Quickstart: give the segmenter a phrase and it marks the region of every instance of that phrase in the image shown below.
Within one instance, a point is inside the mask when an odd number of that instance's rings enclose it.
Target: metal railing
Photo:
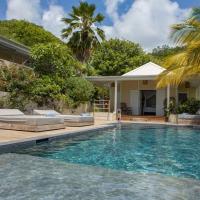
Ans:
[[[107,120],[109,120],[110,116],[110,100],[104,100],[100,99],[102,100],[94,100],[93,105],[93,114],[95,117],[95,112],[107,112]]]

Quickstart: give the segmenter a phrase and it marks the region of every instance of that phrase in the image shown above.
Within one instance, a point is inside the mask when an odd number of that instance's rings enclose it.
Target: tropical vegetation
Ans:
[[[12,64],[8,66],[6,63],[1,63],[0,74],[0,90],[3,91],[8,92],[9,94],[4,106],[13,108],[17,108],[24,110],[31,109],[31,107],[46,107],[61,111],[67,107],[75,107],[82,103],[90,101],[93,96],[94,87],[91,83],[84,79],[78,76],[77,72],[79,69],[79,62],[73,57],[72,53],[69,48],[62,44],[54,43],[49,43],[45,45],[43,43],[32,48],[31,55],[31,61],[30,65],[32,68],[28,67],[20,66]]]
[[[161,87],[163,87],[170,83],[170,84],[174,85],[178,85],[185,80],[186,80],[200,73],[200,8],[194,8],[191,13],[190,17],[182,23],[180,24],[176,24],[172,26],[172,30],[171,37],[175,44],[180,45],[183,49],[182,51],[174,55],[169,59],[168,59],[166,63],[167,65],[167,69],[159,78],[158,85],[156,86]]]
[[[143,64],[149,61],[149,57],[142,49],[139,45],[134,43],[130,41],[115,39],[110,39],[110,40],[102,42],[100,46],[94,52],[91,57],[91,58],[88,63],[88,69],[90,74],[107,75],[121,75],[129,71],[134,69]]]
[[[164,105],[165,116],[169,116],[171,114],[179,114],[186,113],[195,115],[199,110],[200,108],[200,100],[197,100],[193,98],[188,99],[184,101],[179,102],[177,106],[176,100],[173,96],[172,98],[171,96],[169,105],[167,108],[167,102],[165,98]]]
[[[50,42],[56,42],[61,43],[61,40],[55,36],[51,33],[46,30],[42,27],[24,20],[18,20],[12,19],[14,20],[0,20],[0,35],[20,43],[26,46],[31,47],[38,44],[46,44]]]
[[[168,58],[176,54],[181,52],[183,49],[183,48],[179,46],[171,47],[167,45],[162,45],[164,46],[159,46],[153,49],[151,53],[149,53],[150,58],[152,62],[159,64],[158,65],[164,66],[167,64],[165,63]]]
[[[67,26],[67,28],[63,29],[62,32],[62,37],[67,39],[67,43],[68,45],[72,50],[76,56],[77,59],[82,62],[86,62],[89,58],[91,54],[92,51],[98,46],[101,41],[105,39],[104,31],[97,26],[100,23],[104,20],[104,16],[103,15],[99,13],[95,15],[95,10],[96,8],[94,4],[89,4],[86,2],[80,2],[80,5],[77,7],[72,6],[72,12],[68,15],[71,16],[67,18],[63,18],[62,20]]]

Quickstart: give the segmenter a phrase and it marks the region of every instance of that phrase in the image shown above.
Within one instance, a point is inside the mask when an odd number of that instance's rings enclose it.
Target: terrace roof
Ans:
[[[25,46],[14,41],[8,39],[2,36],[0,36],[0,46],[10,49],[11,49],[21,54],[28,56],[29,54],[29,48]]]

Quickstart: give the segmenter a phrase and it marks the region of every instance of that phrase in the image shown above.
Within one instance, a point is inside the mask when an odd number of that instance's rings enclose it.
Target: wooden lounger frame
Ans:
[[[23,123],[23,121],[19,120],[21,121],[13,121],[13,119],[11,123],[11,121],[6,122],[1,120],[0,123],[0,129],[10,130],[23,131],[36,132],[47,131],[60,129],[64,129],[65,127],[65,125],[61,123],[59,124],[40,125],[28,125]]]

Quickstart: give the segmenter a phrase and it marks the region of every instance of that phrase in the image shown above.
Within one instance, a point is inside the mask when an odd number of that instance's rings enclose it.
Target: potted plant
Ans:
[[[164,104],[164,105],[165,121],[168,122],[166,121],[173,123],[178,123],[178,113],[177,115],[178,111],[177,113],[176,99],[174,97],[170,97],[169,107],[167,107],[167,99],[165,99]]]

